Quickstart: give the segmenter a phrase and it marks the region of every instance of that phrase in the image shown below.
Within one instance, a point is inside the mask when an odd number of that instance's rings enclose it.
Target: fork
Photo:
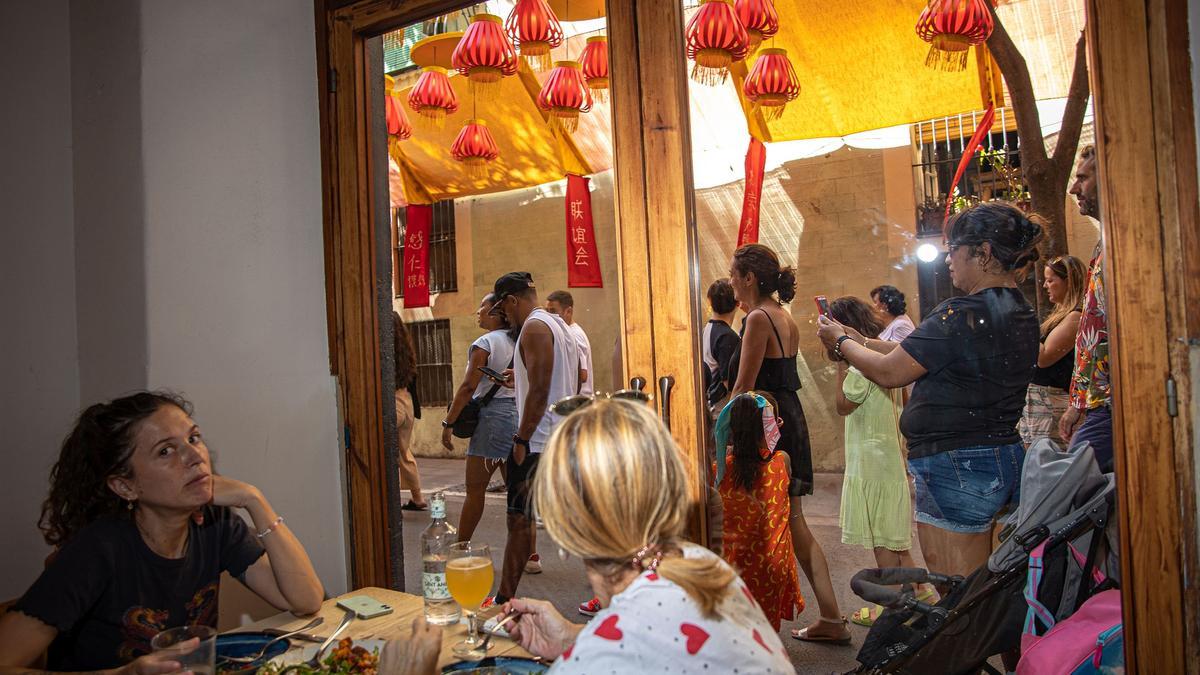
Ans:
[[[318,616],[307,624],[295,630],[282,634],[266,643],[255,655],[237,657],[235,656],[223,657],[223,661],[228,663],[247,664],[254,662],[261,658],[273,644],[297,634],[304,632],[317,626],[323,623],[324,619]]]
[[[311,668],[317,668],[320,664],[320,660],[322,655],[325,651],[349,625],[356,618],[356,611],[347,609],[340,624],[320,646],[317,650],[312,658],[302,664]]]

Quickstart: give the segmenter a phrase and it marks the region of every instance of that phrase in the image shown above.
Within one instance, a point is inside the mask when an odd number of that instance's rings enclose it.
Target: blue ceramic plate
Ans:
[[[256,654],[269,642],[276,637],[258,632],[220,634],[216,640],[216,660],[218,672],[227,673],[256,669],[268,660],[284,653],[290,648],[290,641],[286,639],[278,641],[271,645],[262,658],[248,664],[223,662],[222,658],[250,656]]]
[[[492,667],[500,668],[502,673],[514,675],[534,675],[544,673],[548,671],[550,665],[527,658],[497,656],[495,657],[488,657],[478,661],[471,661],[461,662],[447,666],[440,672],[445,673],[468,673],[477,669]]]

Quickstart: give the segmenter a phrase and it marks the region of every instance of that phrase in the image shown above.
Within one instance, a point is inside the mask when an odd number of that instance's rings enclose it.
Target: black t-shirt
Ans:
[[[1039,328],[1035,312],[1016,288],[990,288],[968,296],[952,298],[940,304],[900,346],[929,372],[917,380],[900,422],[912,459],[964,447],[1007,444],[1021,441],[1016,429],[1038,356]]]
[[[76,533],[13,608],[60,631],[49,649],[49,669],[61,671],[88,671],[117,667],[150,652],[150,641],[157,633],[168,628],[186,625],[217,626],[218,580],[223,570],[238,578],[265,552],[243,520],[225,507],[205,507],[203,526],[192,523],[184,558],[167,560],[148,549],[131,517],[105,516]]]
[[[707,398],[710,403],[715,403],[723,398],[728,392],[725,382],[728,374],[730,360],[740,342],[740,338],[727,324],[722,321],[710,319],[708,323],[712,326],[709,338],[709,348],[712,356],[717,362],[716,371],[710,373],[707,367],[703,368],[704,384],[707,394]]]

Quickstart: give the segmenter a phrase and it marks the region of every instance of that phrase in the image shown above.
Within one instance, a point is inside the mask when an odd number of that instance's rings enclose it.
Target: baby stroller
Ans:
[[[1059,620],[1069,616],[1093,594],[1117,584],[1116,529],[1108,527],[1115,504],[1115,484],[1112,474],[1101,474],[1090,447],[1085,444],[1064,454],[1050,440],[1041,440],[1029,449],[1023,466],[1021,503],[1002,533],[1003,542],[985,565],[967,577],[946,577],[915,568],[863,569],[850,582],[856,595],[886,607],[872,627],[857,658],[861,665],[851,673],[950,674],[998,673],[988,662],[989,657],[1019,648],[1026,609],[1024,594],[1029,552],[1045,541],[1044,573],[1037,596]],[[950,589],[935,606],[916,601],[910,584],[931,583]],[[1101,569],[1109,580],[1097,586],[1085,570]],[[1086,560],[1080,565],[1081,551],[1087,551]],[[886,587],[904,584],[901,591]]]

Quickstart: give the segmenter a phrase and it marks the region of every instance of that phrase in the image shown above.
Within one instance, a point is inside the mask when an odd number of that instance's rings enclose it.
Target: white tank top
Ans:
[[[548,327],[553,337],[553,353],[554,359],[547,405],[551,405],[561,399],[576,394],[578,387],[578,370],[579,358],[575,340],[568,327],[561,318],[538,307],[529,315],[517,341],[514,362],[514,380],[518,418],[523,418],[529,387],[529,378],[521,353],[521,344],[529,321],[540,321]],[[562,417],[546,410],[530,440],[530,452],[541,453],[552,431],[561,422]]]

